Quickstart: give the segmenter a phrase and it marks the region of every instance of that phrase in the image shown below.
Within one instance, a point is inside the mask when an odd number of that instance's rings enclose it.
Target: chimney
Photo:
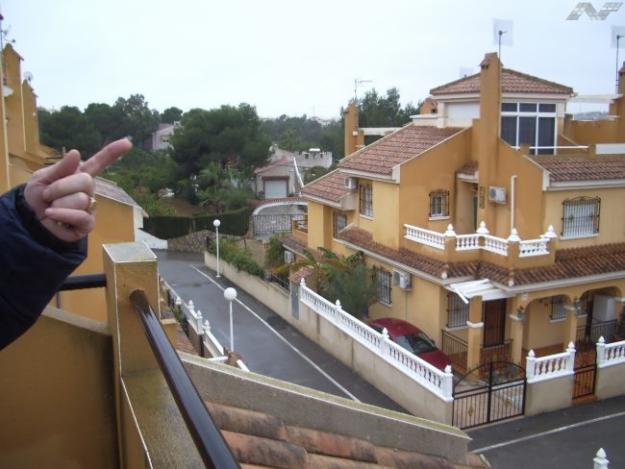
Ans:
[[[344,113],[344,156],[347,156],[355,152],[358,148],[359,123],[358,108],[356,101],[352,99]]]
[[[497,171],[496,165],[497,161],[500,121],[501,97],[501,64],[496,53],[487,53],[480,65],[481,69],[480,76],[480,116],[477,131],[477,157],[479,169],[479,184],[481,193],[487,193],[489,185],[492,185],[493,178]],[[494,213],[488,210],[488,201],[482,197],[478,206],[478,221],[485,221],[487,226],[495,226]]]

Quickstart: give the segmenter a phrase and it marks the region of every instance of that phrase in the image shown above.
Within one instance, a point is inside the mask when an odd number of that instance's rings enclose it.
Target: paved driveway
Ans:
[[[203,256],[196,254],[156,251],[159,261],[159,272],[185,301],[193,300],[195,305],[210,322],[213,333],[224,346],[229,345],[229,323],[227,306],[223,297],[223,288],[229,286],[237,288],[239,302],[233,303],[234,331],[234,350],[240,354],[251,371],[305,386],[336,395],[404,412],[404,409],[292,327],[278,315],[230,283],[223,277],[216,279],[214,273],[203,265]]]

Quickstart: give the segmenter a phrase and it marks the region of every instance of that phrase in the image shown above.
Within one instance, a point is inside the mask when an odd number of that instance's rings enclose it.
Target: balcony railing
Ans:
[[[448,242],[455,239],[455,243],[451,243],[456,252],[460,252],[484,250],[502,256],[508,256],[510,244],[517,244],[519,251],[518,257],[522,258],[549,255],[549,241],[557,236],[552,226],[549,226],[548,231],[538,239],[521,240],[514,228],[509,238],[501,238],[490,234],[484,222],[482,222],[476,233],[456,235],[452,225],[448,225],[447,230],[442,233],[406,224],[405,228],[404,238],[419,244],[429,246],[442,251],[447,250]]]

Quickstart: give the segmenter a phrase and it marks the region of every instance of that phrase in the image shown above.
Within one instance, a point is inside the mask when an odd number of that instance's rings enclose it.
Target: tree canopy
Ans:
[[[366,92],[364,97],[358,101],[359,115],[359,123],[360,127],[398,127],[410,122],[410,116],[418,113],[418,108],[409,103],[402,107],[400,103],[400,94],[398,89],[394,87],[386,90],[386,96],[379,95],[375,89]]]
[[[174,106],[168,108],[164,110],[160,117],[161,124],[162,123],[172,124],[177,121],[180,121],[183,114],[183,110],[179,108]]]
[[[249,173],[253,168],[264,165],[267,159],[270,140],[260,128],[260,121],[253,106],[243,103],[237,107],[225,105],[213,110],[193,109],[183,115],[180,126],[170,140],[173,148],[172,157],[181,167],[184,176],[197,175],[201,169],[207,166],[212,162],[217,163],[224,169],[228,164],[236,166]]]

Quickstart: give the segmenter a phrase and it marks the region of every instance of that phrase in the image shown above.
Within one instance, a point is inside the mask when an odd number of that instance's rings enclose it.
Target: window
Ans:
[[[551,305],[550,320],[561,320],[566,318],[565,299],[564,295],[560,295],[551,297]]]
[[[456,293],[448,293],[448,315],[447,328],[455,328],[466,327],[469,316],[469,304],[465,303]]]
[[[433,218],[436,217],[445,217],[449,216],[449,191],[438,190],[430,193],[430,212],[429,216]]]
[[[545,103],[501,103],[501,138],[514,147],[526,144],[533,148],[530,154],[553,154],[556,140],[556,105]]]
[[[378,269],[376,272],[376,277],[377,295],[378,301],[384,304],[389,305],[391,304],[391,280],[392,276],[390,272],[384,270]]]
[[[563,204],[562,233],[562,237],[572,238],[590,236],[599,233],[600,198],[594,198],[580,197],[575,199],[565,200]]]
[[[344,229],[347,225],[347,218],[345,214],[343,213],[338,212],[334,212],[333,227],[333,236],[336,238],[339,232]]]
[[[372,184],[361,183],[359,187],[359,204],[360,214],[371,217],[373,217]]]

